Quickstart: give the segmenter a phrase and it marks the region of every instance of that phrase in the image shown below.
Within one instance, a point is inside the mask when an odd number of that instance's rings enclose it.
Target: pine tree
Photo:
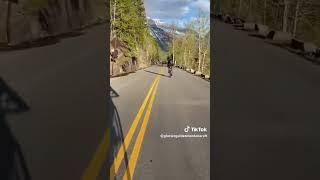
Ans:
[[[124,54],[127,57],[131,57],[135,56],[143,58],[147,61],[157,56],[159,57],[157,49],[158,49],[158,45],[150,34],[148,29],[147,22],[143,0],[111,0],[111,14],[113,35],[118,38],[125,50]]]

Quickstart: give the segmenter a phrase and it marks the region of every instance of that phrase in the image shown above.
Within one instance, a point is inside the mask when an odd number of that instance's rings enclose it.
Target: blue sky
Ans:
[[[165,23],[170,23],[175,22],[179,24],[180,26],[187,22],[191,21],[194,17],[196,17],[199,10],[200,9],[205,12],[210,12],[210,0],[144,0],[145,7],[147,16],[151,18],[159,21]]]

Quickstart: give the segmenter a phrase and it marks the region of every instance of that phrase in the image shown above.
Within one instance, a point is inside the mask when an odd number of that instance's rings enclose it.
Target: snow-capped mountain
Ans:
[[[163,51],[167,51],[169,50],[169,46],[171,42],[172,36],[171,31],[172,33],[171,27],[163,23],[159,20],[154,20],[150,18],[147,18],[150,31],[150,33],[157,41],[160,47]],[[184,35],[184,33],[180,31],[176,31],[174,35],[179,36]]]
[[[171,36],[168,31],[165,30],[157,26],[157,24],[152,19],[148,19],[148,23],[150,31],[150,34],[157,40],[158,44],[163,51],[168,51],[169,49],[169,45],[171,41]]]

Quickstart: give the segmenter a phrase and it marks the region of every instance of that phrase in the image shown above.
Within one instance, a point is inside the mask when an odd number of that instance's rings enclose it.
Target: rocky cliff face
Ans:
[[[70,32],[92,23],[96,22],[98,18],[104,18],[98,16],[95,12],[99,1],[100,1],[99,6],[104,5],[102,0],[47,0],[43,0],[42,6],[30,10],[30,2],[33,0],[20,0],[16,3],[12,2],[0,1],[0,44],[16,45],[24,42],[36,40],[44,37],[57,35]]]

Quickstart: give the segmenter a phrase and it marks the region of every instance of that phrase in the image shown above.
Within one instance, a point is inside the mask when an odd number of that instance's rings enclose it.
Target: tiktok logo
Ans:
[[[190,126],[186,126],[188,127],[184,128],[184,132],[189,132]]]

